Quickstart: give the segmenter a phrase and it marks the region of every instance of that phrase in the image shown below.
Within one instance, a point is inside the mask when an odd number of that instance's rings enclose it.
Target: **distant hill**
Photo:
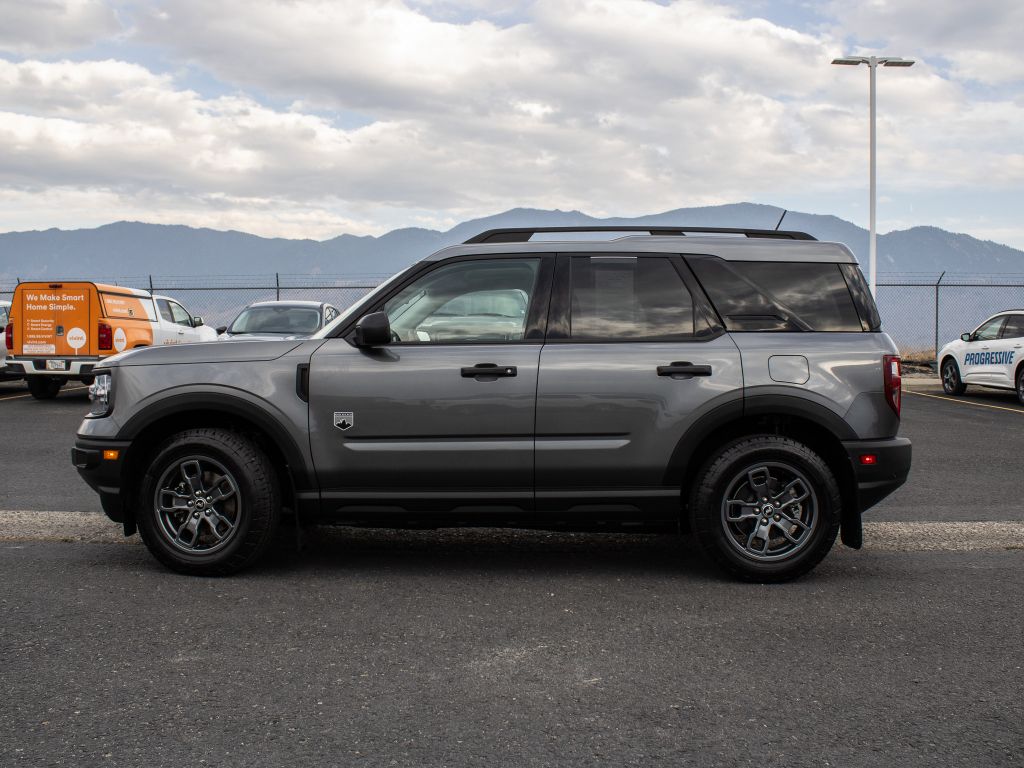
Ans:
[[[445,232],[416,228],[397,229],[379,237],[343,235],[324,241],[265,238],[241,232],[128,222],[118,222],[91,229],[0,233],[0,281],[62,277],[111,278],[151,274],[164,275],[319,274],[353,276],[391,274],[443,246],[460,242],[483,230],[496,227],[653,224],[659,225],[774,228],[783,209],[765,205],[741,203],[711,207],[679,209],[640,217],[598,219],[576,211],[514,209],[489,217],[465,222]],[[1024,251],[931,227],[917,227],[878,236],[879,272],[1024,273]],[[866,264],[868,231],[836,216],[789,212],[781,228],[806,231],[821,240],[844,242]]]

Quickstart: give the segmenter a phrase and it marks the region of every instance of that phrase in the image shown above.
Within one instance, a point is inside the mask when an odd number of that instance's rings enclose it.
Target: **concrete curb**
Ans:
[[[986,521],[982,522],[868,522],[864,524],[865,549],[883,551],[965,551],[988,550],[1024,550],[1024,521]],[[124,537],[120,527],[100,513],[15,510],[0,510],[0,542],[53,542],[139,545],[139,536]]]

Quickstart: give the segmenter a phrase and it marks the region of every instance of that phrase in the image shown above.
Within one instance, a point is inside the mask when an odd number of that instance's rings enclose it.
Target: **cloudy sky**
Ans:
[[[0,0],[0,231],[94,226],[121,219],[239,229],[259,234],[322,239],[342,233],[376,234],[401,226],[448,227],[462,220],[519,206],[576,209],[598,216],[652,213],[685,206],[754,201],[867,222],[867,69],[828,65],[837,54],[913,56],[917,66],[879,72],[879,231],[929,223],[1024,248],[1024,61],[1019,51],[1024,5],[1017,0],[877,0],[830,2],[795,0],[505,0]]]

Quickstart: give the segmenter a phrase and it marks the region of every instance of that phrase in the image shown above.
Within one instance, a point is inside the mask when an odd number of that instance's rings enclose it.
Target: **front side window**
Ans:
[[[716,257],[696,257],[690,261],[696,275],[730,331],[863,331],[873,320],[862,322],[840,264],[828,263],[727,261]]]
[[[1024,337],[1024,315],[1017,314],[1009,316],[1004,327],[1003,326],[1001,338],[1019,338]]]
[[[190,327],[192,326],[192,322],[191,317],[187,311],[180,305],[174,302],[169,302],[172,316],[173,322],[179,325]]]
[[[540,264],[540,258],[516,258],[455,262],[438,268],[421,277],[402,290],[384,305],[395,341],[403,343],[521,342],[525,337],[527,318],[534,296]]]
[[[1006,316],[998,316],[982,324],[974,333],[973,338],[977,341],[988,341],[998,339],[1003,325],[1006,320]]]
[[[337,317],[339,313],[337,309],[333,306],[327,305],[324,309],[324,326],[331,322]]]

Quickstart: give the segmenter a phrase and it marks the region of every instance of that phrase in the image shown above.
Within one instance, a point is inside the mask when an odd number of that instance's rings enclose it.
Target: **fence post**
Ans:
[[[279,273],[275,273],[276,297],[277,300],[280,300],[280,284]]]
[[[940,285],[945,274],[943,270],[935,285],[935,312],[934,335],[934,357],[937,359],[939,348],[939,301]]]

